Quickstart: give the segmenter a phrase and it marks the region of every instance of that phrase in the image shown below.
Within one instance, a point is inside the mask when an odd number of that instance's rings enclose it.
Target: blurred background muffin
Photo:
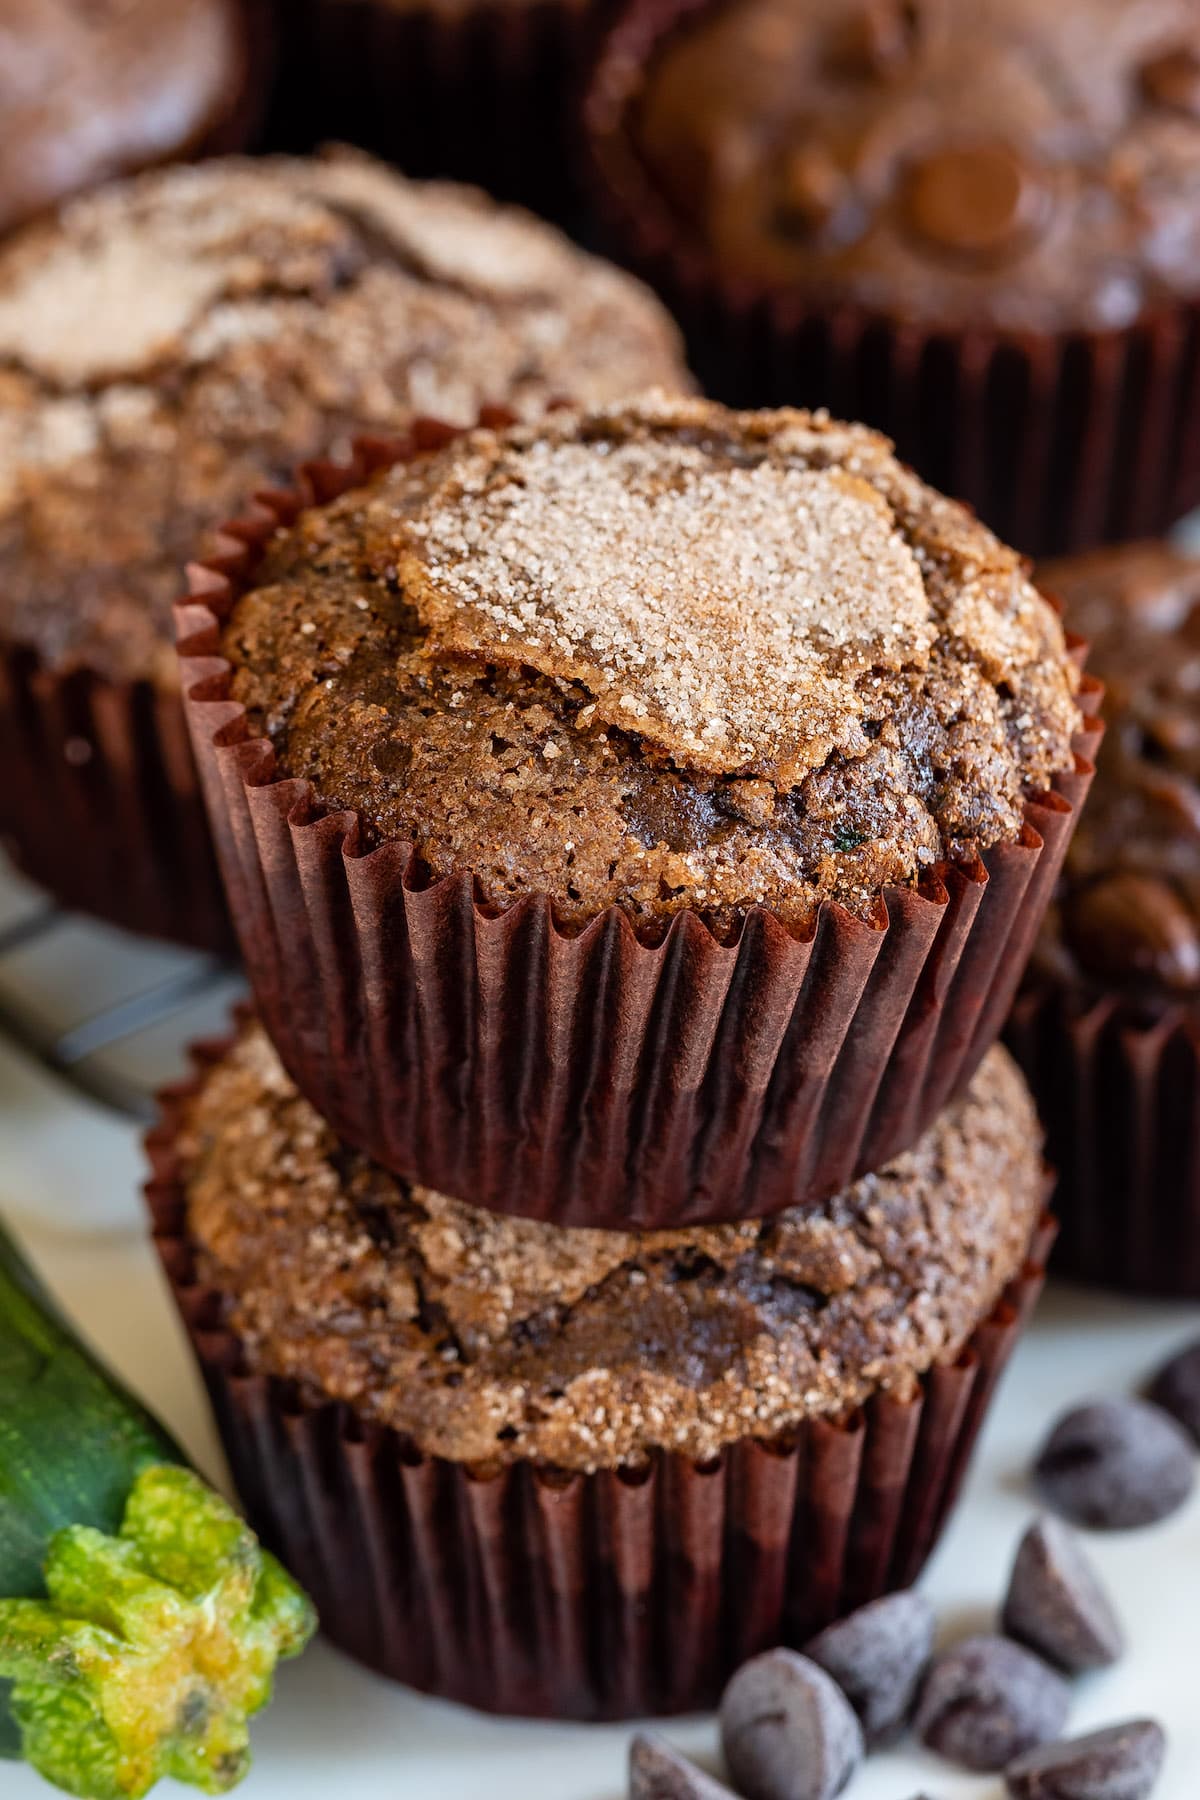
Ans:
[[[849,1607],[915,1578],[951,1506],[993,1385],[1040,1282],[1044,1185],[1036,1114],[1010,1058],[993,1048],[971,1086],[916,1147],[818,1209],[758,1223],[648,1234],[573,1231],[499,1217],[394,1178],[342,1144],[290,1084],[263,1030],[254,1023],[171,1099],[149,1145],[156,1176],[147,1189],[160,1249],[209,1385],[237,1487],[255,1525],[311,1591],[332,1640],[397,1680],[494,1711],[585,1717],[693,1710],[710,1703],[741,1658],[781,1638],[796,1644]]]
[[[1188,0],[736,0],[636,0],[605,43],[587,105],[597,193],[618,250],[658,282],[687,325],[697,367],[713,393],[743,403],[818,402],[886,429],[927,479],[974,504],[994,530],[1029,553],[1163,528],[1200,496],[1200,18]]]
[[[1200,559],[1154,541],[1044,565],[1038,577],[1066,601],[1069,621],[1092,640],[1090,665],[1108,685],[1103,711],[1108,722],[1094,785],[1009,1032],[1045,1113],[1051,1158],[1059,1170],[1063,1229],[1058,1265],[1063,1273],[1119,1287],[1200,1296]]]
[[[347,154],[314,160],[215,161],[147,176],[75,202],[56,221],[31,228],[0,253],[0,745],[7,777],[0,799],[0,830],[30,874],[68,903],[139,929],[214,948],[230,942],[179,703],[170,614],[186,558],[262,484],[283,481],[304,458],[345,453],[355,431],[399,432],[419,413],[466,424],[491,402],[531,415],[563,394],[599,400],[651,383],[686,384],[676,330],[655,301],[627,277],[576,250],[549,227],[460,188],[415,186],[365,158]]]
[[[7,0],[0,12],[0,233],[79,191],[159,163],[207,151],[240,149],[265,106],[270,83],[265,0],[93,0],[85,6],[66,0]]]
[[[273,128],[288,147],[306,149],[329,136],[354,142],[387,157],[409,175],[477,181],[497,197],[521,202],[563,222],[578,216],[578,116],[586,62],[603,22],[616,10],[616,0],[288,0],[281,22],[281,77]]]

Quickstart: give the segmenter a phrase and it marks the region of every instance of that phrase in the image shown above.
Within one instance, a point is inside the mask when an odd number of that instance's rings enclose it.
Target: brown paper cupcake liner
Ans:
[[[572,149],[585,66],[614,0],[436,0],[399,6],[384,0],[289,0],[282,75],[273,135],[292,146],[308,148],[320,139],[339,136],[384,156],[409,175],[474,181],[502,200],[520,201],[562,221],[578,198],[577,162]]]
[[[395,1172],[492,1209],[566,1226],[651,1229],[761,1215],[825,1198],[908,1147],[967,1083],[1001,1029],[1090,779],[1099,723],[1084,717],[1073,770],[1028,806],[1020,841],[995,847],[972,867],[940,867],[918,890],[890,889],[873,924],[826,904],[809,936],[797,936],[765,909],[752,908],[735,942],[720,942],[696,914],[677,915],[659,943],[645,943],[615,906],[572,935],[556,925],[546,896],[531,897],[500,913],[482,904],[467,873],[429,881],[409,843],[391,842],[364,853],[353,813],[318,814],[306,782],[278,777],[271,744],[252,737],[219,652],[219,623],[252,578],[265,540],[315,498],[330,499],[415,447],[364,440],[352,465],[310,464],[294,492],[265,494],[256,514],[228,527],[227,554],[191,570],[192,601],[177,608],[186,710],[247,971],[265,1024],[293,1081],[340,1136]],[[1100,687],[1084,679],[1084,706],[1094,710]]]
[[[1047,1215],[1035,1232],[1027,1263],[957,1358],[930,1369],[907,1400],[882,1394],[846,1420],[812,1420],[781,1442],[742,1441],[708,1464],[661,1452],[643,1467],[572,1476],[526,1463],[483,1474],[419,1452],[411,1442],[337,1404],[308,1402],[287,1383],[248,1372],[238,1339],[221,1324],[221,1298],[197,1279],[173,1142],[192,1083],[165,1096],[162,1121],[148,1140],[154,1175],[147,1188],[156,1244],[205,1380],[238,1493],[256,1530],[313,1595],[327,1636],[359,1661],[413,1688],[491,1712],[566,1718],[609,1719],[707,1709],[742,1660],[779,1641],[801,1646],[816,1631],[860,1604],[916,1580],[953,1508],[996,1384],[1039,1294],[1054,1227]]]
[[[944,331],[846,304],[823,310],[794,295],[730,277],[679,222],[638,155],[628,130],[643,71],[666,35],[690,20],[713,0],[635,0],[608,32],[596,57],[584,106],[591,195],[613,251],[658,290],[685,330],[690,359],[705,391],[733,405],[825,405],[835,416],[864,420],[886,432],[926,481],[969,502],[1002,539],[1037,557],[1163,532],[1200,501],[1200,304],[1179,302],[1120,330],[1045,333],[989,330]]]
[[[1060,1172],[1055,1209],[1063,1225],[1053,1268],[1064,1277],[1127,1292],[1200,1299],[1200,1011],[1176,1007],[1154,1020],[1117,995],[1091,998],[1065,988],[1033,983],[1018,997],[1005,1036],[1033,1089],[1048,1135],[1047,1153]]]
[[[147,680],[120,683],[85,669],[61,673],[45,666],[31,649],[0,644],[0,840],[27,874],[63,904],[140,933],[167,938],[218,954],[231,954],[235,947],[179,695]]]

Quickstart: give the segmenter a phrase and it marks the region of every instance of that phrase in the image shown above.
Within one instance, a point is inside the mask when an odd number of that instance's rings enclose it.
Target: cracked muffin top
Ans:
[[[1107,684],[1103,710],[1108,725],[1097,760],[1096,777],[1038,948],[1037,967],[1061,977],[1138,992],[1148,1000],[1185,999],[1200,1006],[1200,558],[1152,540],[1047,563],[1040,572],[1050,590],[1062,596],[1070,620],[1091,642],[1089,665]]]
[[[688,237],[718,257],[723,272],[936,324],[1046,330],[1124,326],[1154,302],[1200,293],[1200,13],[1193,0],[779,0],[718,0],[684,14],[631,81],[624,131],[646,172]]]
[[[6,0],[0,11],[0,233],[82,189],[198,149],[231,126],[245,98],[252,65],[242,0]]]
[[[917,481],[876,433],[795,411],[740,415],[709,403],[650,396],[586,414],[561,412],[528,427],[469,434],[302,518],[276,538],[224,624],[221,644],[252,733],[271,737],[282,773],[307,779],[323,807],[358,809],[368,841],[409,840],[433,876],[469,870],[492,905],[547,892],[562,923],[576,926],[614,903],[644,926],[692,906],[723,931],[756,903],[803,927],[824,898],[874,918],[882,890],[1019,836],[1025,799],[1071,765],[1077,679],[1056,614],[1025,576],[1020,560],[966,512]]]
[[[914,1148],[820,1207],[747,1224],[639,1234],[571,1229],[500,1217],[400,1181],[342,1144],[291,1084],[260,1026],[254,1023],[208,1073],[186,1111],[174,1144],[200,1280],[218,1290],[251,1369],[297,1381],[311,1400],[336,1399],[409,1437],[421,1451],[482,1468],[529,1457],[556,1468],[585,1471],[639,1462],[657,1447],[705,1460],[740,1438],[775,1439],[813,1415],[843,1416],[880,1390],[906,1397],[932,1362],[955,1356],[1022,1267],[1044,1196],[1038,1125],[1029,1094],[1006,1052],[991,1050],[972,1085]]]
[[[354,432],[398,432],[420,413],[466,425],[489,403],[529,416],[564,395],[598,403],[649,384],[687,385],[677,332],[661,308],[640,286],[525,213],[499,207],[471,189],[414,184],[361,156],[341,153],[313,160],[232,160],[154,174],[73,203],[55,223],[30,229],[0,253],[0,632],[60,668],[83,664],[111,677],[176,678],[170,607],[182,587],[182,568],[215,525],[244,509],[254,488],[287,480],[302,459],[343,451]]]

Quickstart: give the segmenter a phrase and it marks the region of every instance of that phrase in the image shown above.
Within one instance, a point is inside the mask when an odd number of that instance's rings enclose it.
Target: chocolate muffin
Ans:
[[[574,929],[616,904],[654,936],[679,909],[699,910],[726,937],[756,904],[803,929],[825,899],[870,918],[884,889],[1019,836],[1025,799],[1069,766],[1077,681],[1057,616],[1024,575],[1018,558],[962,512],[906,474],[877,435],[800,413],[740,417],[706,403],[645,400],[585,418],[566,414],[505,435],[481,434],[306,517],[266,552],[255,582],[227,620],[221,643],[252,732],[271,737],[281,771],[310,782],[320,805],[357,811],[368,842],[410,840],[435,879],[468,868],[492,906],[546,892],[561,923]]]
[[[266,84],[262,39],[264,7],[258,0],[105,0],[83,6],[63,0],[8,0],[0,24],[0,233],[73,194],[112,178],[207,149],[241,147]]]
[[[529,415],[565,393],[600,401],[651,382],[686,383],[675,330],[648,294],[530,217],[499,209],[471,190],[416,186],[358,155],[320,159],[217,162],[156,174],[74,203],[55,224],[31,230],[0,253],[0,612],[6,781],[0,823],[31,872],[66,900],[134,925],[211,943],[225,931],[178,706],[170,606],[206,531],[245,507],[255,487],[284,479],[301,459],[346,450],[355,431],[396,432],[425,412],[465,425],[489,402]]]
[[[189,1317],[208,1320],[198,1348],[217,1393],[232,1462],[251,1514],[311,1589],[334,1639],[402,1678],[500,1709],[609,1712],[625,1708],[612,1640],[577,1692],[578,1668],[557,1666],[552,1621],[599,1644],[634,1598],[622,1585],[644,1564],[651,1587],[675,1556],[722,1586],[729,1642],[710,1653],[727,1660],[747,1630],[768,1643],[823,1604],[834,1558],[839,1587],[894,1578],[835,1531],[811,1544],[799,1526],[815,1495],[800,1447],[838,1439],[882,1460],[866,1481],[891,1487],[883,1541],[899,1549],[902,1512],[944,1514],[946,1465],[966,1452],[952,1431],[905,1492],[936,1373],[971,1367],[971,1341],[1024,1270],[1045,1194],[1034,1108],[1009,1058],[993,1049],[969,1090],[914,1149],[811,1214],[786,1214],[768,1223],[642,1235],[567,1230],[502,1218],[398,1180],[342,1144],[289,1082],[262,1028],[253,1023],[174,1105],[154,1145],[161,1178],[150,1188],[161,1240]],[[622,1487],[635,1497],[649,1485],[678,1494],[680,1510],[633,1501],[635,1538],[592,1564],[586,1515]],[[666,1658],[646,1664],[639,1708],[699,1704]],[[290,1471],[267,1467],[247,1425],[260,1404],[292,1444]],[[517,1600],[531,1547],[522,1521],[540,1482],[547,1495],[537,1586]],[[828,1526],[864,1503],[859,1469],[848,1470],[821,1495]],[[496,1576],[474,1643],[462,1642],[478,1562]],[[302,1526],[295,1499],[314,1480],[328,1509],[316,1539]],[[365,1617],[355,1601],[373,1556],[387,1619]],[[460,1654],[432,1673],[447,1648],[432,1641],[458,1599]],[[434,1542],[421,1543],[418,1490],[441,1496]],[[735,1495],[749,1465],[759,1470],[757,1504]],[[309,1427],[324,1420],[325,1458],[310,1460]],[[882,1419],[906,1419],[901,1443],[876,1434]],[[713,1619],[671,1615],[677,1634],[693,1622],[711,1639]],[[497,1692],[488,1684],[493,1658],[512,1663]],[[217,1370],[238,1369],[228,1390]],[[723,1520],[717,1489],[735,1512]]]
[[[282,36],[282,73],[274,131],[285,141],[304,148],[331,136],[345,138],[386,156],[411,175],[476,181],[499,198],[518,201],[559,220],[578,217],[577,144],[579,95],[590,50],[615,0],[289,0]]]
[[[1094,665],[1107,683],[1105,736],[1092,795],[1070,852],[1011,1031],[1044,1107],[1054,1160],[1063,1172],[1063,1270],[1112,1285],[1200,1295],[1200,597],[1200,559],[1149,541],[1047,565],[1041,576],[1067,603],[1069,616],[1092,640]]]
[[[1200,493],[1200,442],[1185,427],[1195,396],[1175,333],[1195,345],[1200,278],[1200,25],[1192,0],[984,0],[968,7],[943,0],[678,0],[632,9],[603,56],[590,107],[601,179],[628,250],[651,259],[727,311],[728,332],[697,330],[699,367],[740,400],[862,402],[865,417],[891,431],[928,478],[969,499],[1025,549],[1139,527],[1125,515],[1140,509],[1159,527]],[[1128,360],[1139,345],[1156,345],[1171,368],[1135,373]],[[747,354],[762,312],[775,322],[758,367]],[[1150,472],[1139,467],[1152,419],[1165,444]],[[1142,324],[1165,315],[1173,334],[1160,340]],[[1162,415],[1145,411],[1160,393],[1172,402]]]
[[[771,915],[779,948],[813,940],[823,911],[834,906],[849,935],[879,950],[888,894],[940,891],[949,871],[980,871],[982,857],[1024,846],[1028,803],[1072,771],[1078,680],[1057,616],[990,532],[908,474],[872,432],[800,412],[748,415],[662,395],[465,438],[302,516],[263,545],[210,644],[226,661],[219,716],[270,749],[275,776],[297,784],[316,813],[353,815],[355,856],[379,847],[387,867],[409,864],[408,889],[460,883],[486,915],[520,914],[586,951],[618,921],[635,951],[668,946],[675,919],[713,949],[745,947],[751,914]],[[308,989],[316,962],[268,928],[259,897],[277,878],[239,862],[235,789],[205,762],[250,970],[292,1075],[344,1135],[389,1162],[422,1136],[377,1140],[356,1107],[388,1089],[385,1061],[365,1084],[315,1068],[312,1057],[366,1050],[358,998],[333,1036],[314,1027],[334,988]],[[588,1223],[650,1222],[631,1208],[629,1171],[609,1168],[607,1197],[590,1191]],[[833,953],[822,1018],[862,998],[862,969],[848,973],[844,944]],[[705,1217],[739,1210],[737,1190],[706,1176],[671,1195],[673,1209],[703,1188]],[[380,973],[403,1008],[408,954],[392,947]],[[478,1191],[475,1167],[437,1181],[419,1165],[404,1169],[452,1191]],[[680,989],[684,1041],[703,1002],[691,974]],[[872,1083],[892,1039],[856,1045]],[[288,909],[289,922],[320,915],[316,893]],[[342,927],[348,979],[365,954]],[[216,690],[205,689],[194,716],[200,741]],[[447,968],[458,960],[445,938],[428,950]],[[802,1198],[781,1184],[762,1211]],[[530,1003],[513,968],[511,1005]],[[446,1129],[461,1149],[465,1129],[446,1114]],[[480,1095],[481,1122],[499,1110]]]

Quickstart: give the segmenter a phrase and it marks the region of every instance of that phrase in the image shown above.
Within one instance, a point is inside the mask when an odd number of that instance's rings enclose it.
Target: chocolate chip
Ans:
[[[951,1761],[975,1771],[1001,1770],[1026,1751],[1058,1737],[1067,1718],[1070,1692],[1064,1679],[1031,1653],[1001,1637],[976,1636],[954,1646],[937,1658],[926,1680],[916,1711],[915,1728],[921,1741]]]
[[[911,230],[935,248],[978,260],[1007,255],[1027,242],[1045,221],[1050,197],[1043,181],[1012,147],[1001,142],[944,147],[929,154],[909,168],[905,190],[905,212]]]
[[[640,1733],[632,1740],[629,1762],[629,1800],[735,1800],[730,1790],[697,1767],[656,1734]]]
[[[1079,961],[1094,974],[1119,981],[1141,974],[1172,990],[1187,991],[1200,985],[1200,931],[1189,910],[1166,880],[1129,871],[1117,871],[1093,882],[1070,896],[1064,907],[1064,924]]]
[[[1143,93],[1155,103],[1181,112],[1193,118],[1200,118],[1200,50],[1182,46],[1157,56],[1141,67],[1140,78]]]
[[[1195,1447],[1175,1421],[1158,1407],[1136,1399],[1111,1399],[1082,1406],[1070,1412],[1055,1425],[1038,1457],[1034,1474],[1045,1501],[1059,1514],[1082,1526],[1108,1530],[1129,1529],[1154,1523],[1177,1510],[1189,1497],[1195,1482]]]
[[[1168,1361],[1154,1378],[1149,1391],[1150,1399],[1169,1414],[1200,1444],[1200,1340],[1196,1340]]]
[[[1164,1760],[1166,1741],[1162,1729],[1151,1720],[1135,1720],[1076,1739],[1040,1748],[1017,1760],[1006,1772],[1007,1787],[1014,1800],[1146,1800],[1156,1784]]]
[[[720,1724],[723,1748],[732,1783],[747,1800],[833,1800],[846,1786],[863,1756],[863,1740],[858,1721],[844,1695],[823,1669],[797,1653],[782,1649],[765,1652],[746,1663],[731,1679],[720,1702]]]
[[[821,1633],[806,1646],[805,1654],[833,1677],[858,1714],[868,1746],[875,1747],[895,1740],[908,1722],[920,1681],[932,1654],[936,1618],[931,1605],[923,1596],[908,1590],[871,1602]]]
[[[851,74],[889,80],[902,75],[919,57],[928,35],[927,0],[861,0],[840,23],[836,35],[834,49],[834,63]]]
[[[802,144],[794,147],[786,153],[781,166],[777,214],[780,224],[789,234],[806,237],[817,233],[833,219],[846,196],[846,178],[829,151],[819,144]]]
[[[1110,1600],[1080,1542],[1068,1528],[1054,1519],[1041,1519],[1028,1529],[1017,1551],[1002,1617],[1005,1633],[1070,1674],[1107,1666],[1117,1661],[1125,1649],[1124,1634]]]

